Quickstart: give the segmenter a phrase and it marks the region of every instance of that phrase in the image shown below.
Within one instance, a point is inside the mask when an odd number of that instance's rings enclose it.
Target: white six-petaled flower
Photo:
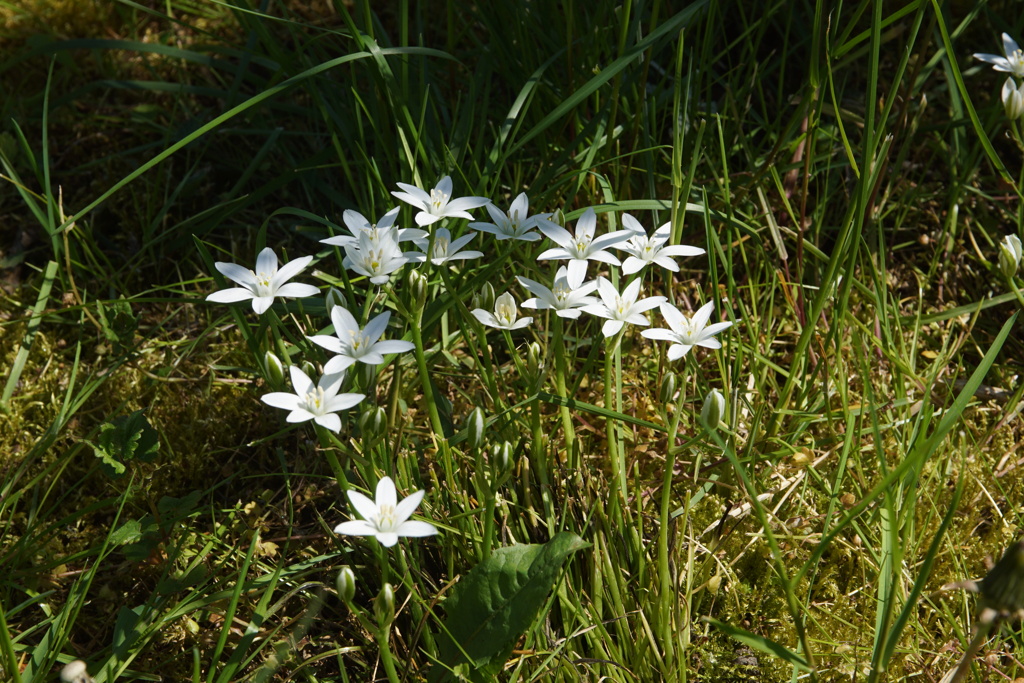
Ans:
[[[403,252],[398,244],[398,230],[394,226],[382,231],[363,231],[358,235],[356,244],[345,244],[346,255],[343,261],[343,266],[368,277],[373,284],[384,284],[389,280],[391,274],[407,263],[423,261],[423,255],[417,252]]]
[[[429,194],[424,190],[413,185],[402,183],[396,183],[404,192],[391,192],[395,197],[419,209],[415,217],[416,223],[422,227],[446,218],[460,218],[473,219],[467,210],[488,204],[490,200],[486,198],[473,196],[452,198],[452,181],[450,176],[444,176]]]
[[[586,275],[588,261],[593,260],[619,266],[620,260],[605,249],[626,241],[633,234],[628,230],[615,231],[595,238],[597,218],[593,208],[588,208],[576,223],[575,236],[551,221],[541,221],[538,225],[540,232],[560,246],[542,252],[537,258],[538,260],[555,259],[568,259],[567,277],[569,286],[575,289],[581,285]]]
[[[352,505],[363,519],[340,523],[334,528],[335,533],[359,536],[374,536],[384,547],[393,547],[401,536],[422,537],[438,534],[437,527],[427,522],[408,519],[423,500],[425,492],[421,490],[414,492],[399,503],[395,486],[390,477],[385,476],[378,482],[374,500],[359,492],[350,489],[346,492]]]
[[[516,304],[510,293],[506,292],[495,299],[495,308],[493,313],[477,308],[472,311],[474,316],[485,325],[499,329],[513,330],[525,327],[533,321],[532,317],[517,318],[518,314]]]
[[[582,310],[593,315],[609,319],[602,325],[602,333],[606,338],[617,334],[626,323],[644,326],[650,325],[644,313],[667,300],[663,295],[637,300],[642,281],[638,278],[629,283],[620,295],[610,281],[601,276],[597,280],[597,289],[602,302],[585,306]]]
[[[278,270],[278,257],[271,248],[267,247],[258,254],[255,272],[233,263],[215,262],[215,267],[222,275],[242,286],[213,292],[205,300],[220,303],[233,303],[251,299],[253,310],[258,314],[264,313],[272,304],[276,297],[285,297],[298,298],[317,295],[320,291],[317,287],[305,284],[286,282],[307,267],[312,260],[313,256],[305,256],[291,261]]]
[[[504,213],[492,203],[487,203],[485,207],[493,222],[475,222],[469,223],[469,227],[495,235],[498,240],[514,239],[524,241],[535,241],[541,239],[541,234],[532,231],[541,221],[549,218],[552,214],[548,213],[529,216],[529,202],[525,192],[519,194],[512,203],[507,214]]]
[[[578,319],[584,306],[599,303],[598,298],[589,295],[597,289],[597,281],[584,282],[578,288],[571,288],[568,283],[566,266],[560,266],[550,289],[542,284],[524,277],[517,276],[519,283],[535,296],[522,302],[523,308],[549,309],[554,310],[557,316],[564,318]]]
[[[973,58],[992,64],[994,70],[1010,73],[1019,78],[1024,78],[1024,54],[1016,42],[1007,33],[1001,35],[1004,55],[999,55],[984,53],[974,53]]]
[[[390,319],[391,311],[385,311],[368,322],[364,329],[360,328],[358,322],[350,312],[339,304],[331,309],[330,316],[335,329],[335,336],[318,335],[307,338],[313,342],[337,355],[330,359],[324,367],[324,373],[335,373],[342,372],[357,361],[376,366],[384,362],[384,354],[402,353],[416,348],[413,343],[400,340],[388,340],[380,341]]]
[[[483,253],[479,251],[459,251],[475,237],[475,233],[470,233],[452,241],[450,231],[446,228],[438,228],[434,235],[432,249],[430,245],[430,239],[425,236],[417,238],[413,241],[419,248],[425,252],[430,249],[429,259],[432,264],[439,265],[449,261],[470,259],[482,257]]]
[[[624,227],[632,233],[626,243],[616,247],[630,254],[621,265],[623,274],[630,275],[640,271],[649,264],[654,263],[676,273],[679,268],[672,256],[693,256],[705,253],[705,249],[683,245],[666,245],[671,235],[671,223],[666,223],[656,230],[652,236],[648,237],[641,224],[629,214],[623,214],[622,219]]]
[[[273,392],[262,396],[263,402],[271,406],[291,411],[286,419],[290,423],[297,423],[311,420],[336,433],[341,430],[341,420],[335,412],[353,407],[365,398],[365,394],[351,393],[338,394],[344,378],[344,373],[325,373],[315,386],[310,378],[297,365],[289,368],[295,394],[284,392]]]
[[[401,207],[395,207],[382,216],[377,223],[372,223],[361,214],[352,210],[345,210],[343,214],[343,220],[351,235],[338,235],[320,240],[322,243],[337,246],[358,246],[358,237],[364,232],[370,234],[371,240],[379,238],[380,234],[393,227]],[[428,235],[425,231],[414,228],[399,228],[396,241],[413,240]]]
[[[728,321],[707,325],[714,308],[714,302],[709,302],[699,309],[689,318],[673,306],[667,303],[660,305],[660,311],[671,329],[657,328],[641,331],[642,337],[673,342],[668,351],[668,360],[676,360],[685,356],[694,345],[715,349],[721,348],[721,343],[713,336],[733,325]]]

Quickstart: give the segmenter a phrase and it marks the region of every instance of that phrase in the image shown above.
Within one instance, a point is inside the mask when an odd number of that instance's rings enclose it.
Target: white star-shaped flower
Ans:
[[[640,333],[646,338],[673,342],[668,351],[668,360],[676,360],[685,356],[694,345],[715,349],[721,348],[721,343],[713,336],[733,325],[728,321],[707,325],[714,308],[714,301],[701,306],[690,319],[673,306],[667,303],[660,305],[660,311],[671,329],[659,328],[645,330]]]
[[[597,281],[586,282],[574,289],[569,286],[567,278],[567,270],[566,266],[560,266],[556,274],[552,289],[539,283],[517,275],[518,282],[536,296],[526,300],[521,304],[524,308],[547,309],[554,310],[557,315],[563,318],[578,319],[584,306],[598,303],[599,299],[589,295],[597,289]]]
[[[335,336],[319,335],[308,337],[309,340],[337,355],[330,359],[324,367],[325,374],[342,372],[357,361],[372,365],[383,364],[385,354],[403,353],[413,349],[414,343],[400,340],[379,341],[388,324],[391,313],[387,310],[369,321],[364,329],[360,328],[358,322],[351,313],[340,305],[336,305],[331,310],[330,316],[335,329]]]
[[[585,306],[582,310],[593,315],[609,319],[602,325],[602,333],[606,338],[617,334],[626,323],[646,326],[650,323],[643,313],[666,301],[665,296],[656,296],[638,300],[641,283],[639,278],[633,280],[620,294],[606,277],[598,277],[597,282],[601,302]]]
[[[357,246],[359,235],[365,232],[369,233],[372,239],[378,239],[380,234],[393,227],[401,207],[395,207],[382,216],[376,224],[372,223],[361,214],[352,210],[345,210],[343,214],[343,220],[351,235],[339,235],[320,240],[321,243],[342,247],[350,245]],[[400,228],[397,233],[397,242],[413,240],[428,235],[425,231],[414,228]]]
[[[421,210],[415,217],[416,223],[422,227],[426,226],[445,218],[460,218],[473,219],[472,215],[467,212],[468,209],[478,208],[489,203],[489,199],[482,197],[471,196],[452,199],[452,181],[450,176],[445,176],[429,194],[422,189],[415,186],[403,183],[396,183],[404,192],[392,192],[393,196]]]
[[[374,500],[359,492],[350,489],[346,492],[352,505],[363,519],[339,523],[333,531],[339,534],[361,536],[374,536],[384,547],[393,547],[401,536],[422,537],[434,535],[439,532],[435,526],[427,522],[408,519],[419,505],[425,494],[423,490],[416,491],[398,503],[396,488],[390,477],[385,476],[378,483]]]
[[[506,292],[496,298],[494,313],[489,312],[479,308],[472,310],[473,315],[485,325],[499,329],[513,330],[525,327],[533,321],[532,317],[517,318],[518,314],[516,303],[510,293]]]
[[[540,221],[548,219],[551,213],[540,214],[529,216],[529,207],[528,198],[525,192],[518,195],[512,203],[507,215],[491,203],[486,204],[484,208],[488,211],[493,223],[477,222],[469,223],[469,227],[495,235],[498,240],[514,239],[524,241],[535,241],[541,239],[541,234],[531,231],[537,227]]]
[[[569,259],[567,273],[569,286],[575,289],[581,285],[586,275],[588,259],[619,266],[619,259],[604,249],[626,241],[633,234],[628,230],[613,231],[595,239],[596,225],[596,214],[591,207],[577,220],[575,236],[551,221],[541,221],[537,226],[543,234],[560,246],[546,250],[537,257],[538,260],[555,259]]]
[[[435,231],[432,251],[429,257],[431,264],[440,265],[449,261],[470,259],[482,257],[483,253],[479,251],[459,251],[476,236],[474,232],[452,241],[450,231],[445,228],[439,228]],[[430,248],[430,239],[425,236],[414,240],[416,246],[425,252]]]
[[[365,398],[365,394],[351,393],[338,394],[344,377],[344,373],[325,373],[315,387],[310,378],[297,366],[291,366],[289,370],[296,393],[274,392],[264,395],[261,400],[270,406],[291,411],[286,420],[290,423],[297,423],[311,420],[336,433],[340,431],[341,423],[339,416],[335,412],[355,406]]]
[[[652,236],[648,237],[641,224],[629,214],[623,214],[622,219],[623,224],[632,234],[627,242],[616,247],[630,254],[622,264],[622,274],[630,275],[640,271],[649,264],[654,263],[676,273],[679,268],[672,256],[691,256],[705,254],[705,249],[683,245],[666,245],[671,235],[671,223],[666,223],[656,230]]]
[[[1002,39],[1004,55],[999,55],[983,53],[975,53],[973,57],[982,61],[992,64],[994,70],[1011,73],[1019,78],[1024,78],[1024,53],[1018,45],[1007,33],[1002,33]]]
[[[389,280],[391,274],[407,263],[414,262],[421,262],[425,256],[417,252],[402,252],[398,244],[398,228],[391,227],[383,231],[372,232],[364,231],[359,234],[356,244],[345,245],[346,256],[343,260],[343,266],[368,277],[373,284],[383,284]]]
[[[251,299],[253,310],[258,314],[264,313],[272,304],[276,297],[302,298],[319,294],[319,289],[311,285],[286,282],[307,267],[312,260],[313,256],[305,256],[291,261],[278,270],[278,257],[271,248],[267,247],[258,254],[255,272],[233,263],[215,262],[215,267],[222,275],[242,286],[213,292],[205,300],[220,303],[232,303]]]

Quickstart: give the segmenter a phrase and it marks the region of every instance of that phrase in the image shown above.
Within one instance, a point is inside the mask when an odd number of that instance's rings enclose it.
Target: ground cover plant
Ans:
[[[1020,278],[1022,207],[1022,26],[1012,3],[733,3],[386,3],[288,0],[59,2],[1,4],[0,355],[0,665],[4,680],[395,681],[1013,680],[1021,676],[1020,590]]]

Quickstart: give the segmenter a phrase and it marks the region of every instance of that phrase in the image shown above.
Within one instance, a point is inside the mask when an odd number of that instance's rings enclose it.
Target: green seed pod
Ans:
[[[725,411],[726,404],[724,396],[716,389],[712,389],[705,398],[700,417],[702,424],[710,431],[715,431],[719,426]]]
[[[479,448],[483,442],[486,423],[486,418],[484,412],[481,407],[476,407],[470,414],[466,420],[467,438],[468,445],[473,449]]]
[[[264,359],[267,373],[266,378],[271,387],[278,390],[284,386],[285,378],[285,369],[281,361],[276,354],[270,351],[266,351]]]
[[[662,379],[659,396],[661,402],[665,404],[672,403],[675,397],[677,390],[677,377],[674,372],[668,371]]]
[[[395,603],[394,589],[390,583],[385,583],[380,592],[374,604],[374,610],[378,625],[382,628],[386,627],[393,621],[395,614]]]
[[[349,604],[354,597],[356,588],[354,571],[349,566],[345,566],[340,569],[336,579],[336,586],[338,595],[344,603]]]

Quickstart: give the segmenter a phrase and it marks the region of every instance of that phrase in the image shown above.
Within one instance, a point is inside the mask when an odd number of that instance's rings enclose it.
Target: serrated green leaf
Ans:
[[[113,479],[123,475],[130,460],[137,459],[148,462],[156,457],[159,446],[158,434],[149,423],[141,409],[129,415],[116,418],[102,425],[97,444],[93,444],[94,454],[101,459],[104,472]]]
[[[109,537],[109,541],[111,545],[123,545],[136,542],[142,537],[142,527],[139,520],[129,520],[116,529]]]
[[[469,670],[486,675],[500,669],[516,641],[536,620],[548,594],[555,586],[565,562],[573,553],[589,545],[578,536],[568,532],[561,532],[545,544],[517,545],[496,550],[489,559],[477,565],[457,584],[445,605],[447,616],[439,638],[440,664],[432,668],[430,680],[436,682],[454,680],[453,670],[459,669],[463,676]]]

